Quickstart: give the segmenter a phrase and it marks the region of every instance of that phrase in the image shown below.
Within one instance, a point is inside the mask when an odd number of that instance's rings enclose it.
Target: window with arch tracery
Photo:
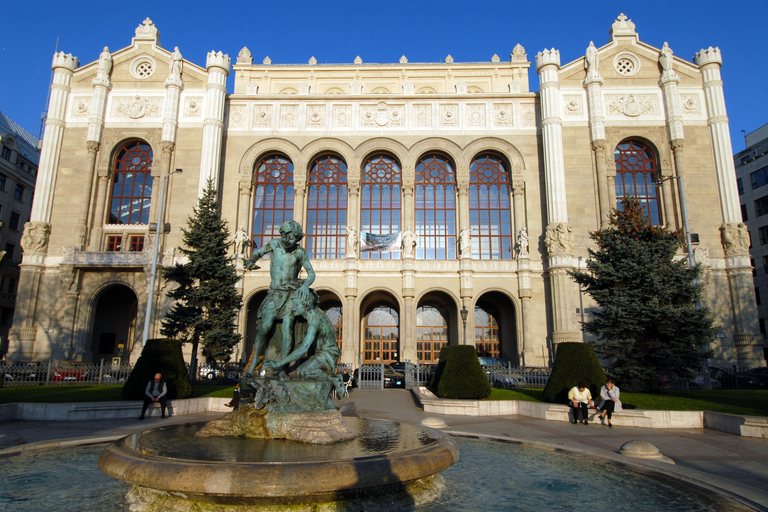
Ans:
[[[509,185],[509,174],[507,166],[501,158],[492,154],[484,154],[473,159],[470,165],[469,205],[472,251],[472,258],[487,260],[511,259],[513,246],[511,219]]]
[[[501,351],[499,321],[499,311],[494,307],[487,303],[475,306],[475,313],[474,317],[475,325],[475,340],[476,350],[479,357],[501,357]]]
[[[437,154],[424,157],[418,161],[415,171],[415,231],[420,237],[416,250],[416,258],[432,260],[437,259],[456,259],[456,219],[455,175],[452,164],[445,158]]]
[[[396,309],[385,305],[379,305],[372,309],[364,318],[363,363],[368,364],[383,360],[384,364],[399,361],[399,315]]]
[[[655,153],[649,145],[637,140],[629,140],[618,145],[614,152],[616,167],[615,187],[617,202],[617,208],[622,209],[621,198],[625,196],[634,196],[639,200],[647,217],[652,225],[661,225],[660,203],[657,182],[657,174],[658,168]]]
[[[113,172],[113,182],[110,201],[109,224],[148,224],[153,183],[153,178],[151,174],[153,157],[152,149],[149,144],[143,141],[133,141],[127,143],[120,148],[116,154]]]
[[[294,194],[293,179],[293,164],[286,156],[274,154],[265,157],[258,162],[255,168],[255,195],[253,208],[252,249],[261,247],[272,239],[280,237],[279,228],[282,223],[293,219]],[[265,258],[269,257],[268,253]]]
[[[381,154],[372,156],[365,162],[361,174],[361,207],[360,211],[361,221],[360,232],[378,235],[396,233],[401,230],[401,169],[399,163],[389,156]],[[361,252],[360,259],[399,259],[400,249],[396,251],[380,253],[376,252]]]
[[[343,309],[341,305],[332,305],[327,307],[322,308],[334,327],[335,335],[335,340],[339,350],[343,350]]]
[[[417,309],[417,357],[420,362],[427,363],[437,363],[439,359],[439,354],[442,347],[448,344],[449,340],[448,317],[447,311],[439,305],[433,304],[427,304]]]
[[[340,259],[345,257],[347,214],[347,166],[341,159],[332,155],[324,155],[317,158],[312,162],[309,174],[309,185],[307,209],[306,244],[307,252],[310,258],[327,259]]]

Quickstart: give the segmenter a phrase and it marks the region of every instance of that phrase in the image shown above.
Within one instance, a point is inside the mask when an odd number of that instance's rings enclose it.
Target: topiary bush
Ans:
[[[433,379],[431,389],[438,397],[456,399],[481,399],[490,396],[491,388],[484,371],[478,360],[475,347],[470,345],[447,345],[441,349],[438,366]]]
[[[149,339],[143,349],[142,353],[122,389],[122,395],[129,399],[144,399],[146,386],[156,373],[161,373],[167,385],[168,391],[166,396],[170,399],[188,397],[192,395],[192,387],[181,349],[181,344],[178,340],[166,339]]]
[[[557,347],[556,357],[550,378],[543,392],[543,398],[546,402],[566,404],[568,400],[567,396],[570,389],[580,382],[584,382],[591,392],[593,399],[598,396],[599,390],[606,380],[606,375],[591,345],[586,343],[559,343]]]

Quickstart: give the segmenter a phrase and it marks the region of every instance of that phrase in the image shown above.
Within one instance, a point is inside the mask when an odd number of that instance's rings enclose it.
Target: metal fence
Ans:
[[[506,389],[519,388],[545,388],[551,374],[551,368],[547,367],[515,367],[510,364],[506,366],[500,365],[482,365],[486,376],[493,387]]]
[[[5,386],[67,385],[90,385],[123,384],[132,370],[131,365],[114,365],[109,362],[102,361],[94,364],[80,363],[62,363],[55,365],[51,361],[38,363],[12,363],[3,365],[0,369],[2,373]]]

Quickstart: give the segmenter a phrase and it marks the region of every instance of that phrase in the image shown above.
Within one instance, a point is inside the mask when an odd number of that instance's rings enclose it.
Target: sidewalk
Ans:
[[[550,449],[559,449],[618,461],[622,464],[662,472],[732,496],[758,510],[768,511],[768,440],[747,438],[704,429],[676,429],[672,430],[623,427],[608,428],[597,423],[585,425],[515,416],[487,417],[450,416],[424,413],[415,403],[409,391],[398,389],[380,391],[355,389],[348,398],[338,402],[342,413],[347,416],[366,416],[420,424],[425,420],[443,420],[447,426],[441,430],[454,434],[505,439]],[[221,417],[222,413],[199,413],[165,419],[149,419],[142,421],[127,419],[77,421],[13,421],[0,424],[0,443],[14,439],[29,443],[0,450],[0,458],[11,453],[79,443],[84,440],[104,442],[155,426],[208,420]],[[675,465],[650,460],[630,459],[618,454],[619,447],[632,440],[649,442],[674,461]]]

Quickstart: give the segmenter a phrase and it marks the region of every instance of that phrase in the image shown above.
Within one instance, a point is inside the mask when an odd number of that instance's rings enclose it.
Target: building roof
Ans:
[[[25,159],[36,164],[39,162],[39,158],[38,139],[25,130],[12,120],[0,111],[0,135],[6,133],[14,135],[17,141],[19,152]]]

